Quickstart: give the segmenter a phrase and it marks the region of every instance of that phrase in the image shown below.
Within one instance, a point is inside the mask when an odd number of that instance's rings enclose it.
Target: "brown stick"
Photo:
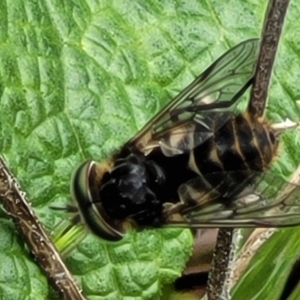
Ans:
[[[207,290],[208,288],[208,300],[230,299],[229,290],[224,288],[224,284],[226,280],[227,276],[227,268],[231,261],[230,256],[233,238],[233,229],[219,229],[216,246],[214,252],[213,260],[211,266],[211,271],[209,272],[208,285]]]
[[[265,17],[264,27],[263,27],[260,50],[254,76],[254,82],[251,89],[248,110],[251,115],[259,117],[264,114],[268,96],[268,92],[274,63],[285,17],[289,3],[289,0],[270,0]]]
[[[85,298],[76,284],[76,282],[64,264],[60,255],[56,248],[32,209],[26,195],[22,190],[1,156],[0,157],[0,198],[7,213],[12,219],[24,240],[33,254],[36,260],[42,268],[53,286],[59,293],[63,300],[85,300]]]

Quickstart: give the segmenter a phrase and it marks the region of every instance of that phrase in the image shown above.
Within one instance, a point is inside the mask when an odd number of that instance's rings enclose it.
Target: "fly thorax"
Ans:
[[[136,203],[142,202],[144,200],[144,196],[146,192],[147,178],[145,165],[142,156],[131,154],[124,159],[117,160],[115,166],[111,172],[111,176],[112,180],[118,189],[121,196],[129,199]]]
[[[144,155],[140,153],[130,153],[125,157],[117,158],[111,171],[103,177],[103,180],[101,184],[100,194],[101,202],[106,212],[110,218],[115,218],[120,220],[125,219],[131,219],[140,225],[147,225],[147,223],[153,223],[153,219],[152,214],[156,214],[160,209],[160,204],[155,195],[149,187],[149,181],[156,179],[158,183],[163,180],[163,174],[159,168],[154,163],[146,162]]]

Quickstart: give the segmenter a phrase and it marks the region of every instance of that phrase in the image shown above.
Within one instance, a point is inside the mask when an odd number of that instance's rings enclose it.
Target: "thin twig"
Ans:
[[[208,283],[208,298],[211,300],[219,299],[217,300],[226,300],[230,299],[229,291],[224,289],[224,282],[226,282],[227,274],[227,268],[231,261],[230,256],[233,238],[233,230],[223,229],[219,229],[216,246],[214,251],[213,260],[211,266],[211,271],[209,272]]]
[[[69,300],[85,300],[85,299],[71,274],[64,264],[56,248],[32,209],[25,193],[21,189],[15,178],[7,166],[2,156],[0,156],[0,198],[7,213],[11,217],[24,240],[37,261],[44,271],[53,286],[59,293],[62,299]]]
[[[264,25],[262,33],[261,45],[254,75],[254,82],[251,89],[248,110],[251,115],[259,117],[263,115],[264,113],[267,101],[269,86],[278,46],[285,17],[289,3],[289,0],[270,0],[265,17]]]

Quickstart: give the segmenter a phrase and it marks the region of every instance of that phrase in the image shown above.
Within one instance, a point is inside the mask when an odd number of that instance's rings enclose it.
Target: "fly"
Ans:
[[[238,114],[237,106],[243,94],[253,82],[253,73],[259,45],[258,39],[249,39],[235,46],[218,59],[176,97],[117,152],[109,160],[100,163],[92,160],[83,162],[74,173],[71,188],[76,207],[69,206],[68,210],[76,213],[74,220],[78,220],[78,216],[99,237],[113,241],[122,239],[129,225],[137,228],[170,226],[198,228],[215,227],[277,227],[300,225],[299,187],[285,181],[270,172],[270,166],[277,154],[280,133],[286,129],[296,127],[295,123],[272,124],[247,112]]]

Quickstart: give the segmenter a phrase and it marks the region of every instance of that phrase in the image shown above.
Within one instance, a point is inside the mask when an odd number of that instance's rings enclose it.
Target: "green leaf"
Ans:
[[[295,261],[299,255],[300,251],[300,245],[299,240],[300,228],[288,229],[282,229],[271,236],[266,243],[261,246],[255,257],[251,260],[250,265],[243,276],[238,283],[234,290],[234,299],[242,299],[246,292],[249,299],[279,299],[284,287],[285,283]]]
[[[0,105],[0,149],[31,200],[33,206],[49,230],[66,217],[49,209],[49,204],[62,205],[70,202],[69,183],[72,172],[80,162],[88,158],[101,160],[107,157],[135,133],[166,103],[221,54],[240,41],[260,35],[265,8],[263,1],[230,0],[225,2],[195,1],[100,1],[18,0],[10,3],[3,1],[0,5],[0,79],[1,100]],[[130,232],[122,242],[114,244],[101,241],[90,234],[65,261],[75,275],[89,299],[154,299],[160,295],[162,286],[173,281],[180,273],[191,250],[191,236],[188,230],[149,230],[140,232]],[[7,299],[44,299],[52,295],[45,278],[31,257],[8,218],[2,215],[0,220],[1,238],[0,298]],[[299,8],[295,1],[290,8],[271,87],[269,108],[267,115],[274,120],[287,117],[298,121],[300,115],[296,101],[299,95],[299,35],[297,31]],[[275,169],[286,178],[297,168],[299,160],[299,132],[294,132],[284,136],[284,146]],[[296,241],[297,229],[279,233]],[[270,266],[267,258],[262,264],[262,272]],[[294,248],[288,259],[297,254],[298,248]]]

